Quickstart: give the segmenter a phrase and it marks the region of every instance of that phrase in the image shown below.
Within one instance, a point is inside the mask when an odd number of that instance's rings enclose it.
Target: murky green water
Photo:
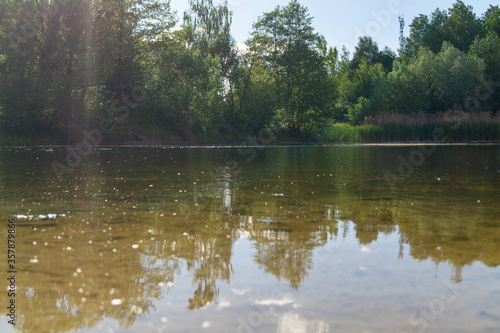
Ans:
[[[0,292],[1,332],[318,332],[499,332],[500,325],[500,146],[406,147],[311,147],[223,148],[98,148],[80,162],[72,158],[73,170],[58,180],[52,166],[53,162],[65,163],[67,149],[0,149],[0,183],[1,253],[7,253],[7,219],[16,218],[16,327],[8,324],[8,291]],[[1,279],[8,288],[7,255],[0,260]]]

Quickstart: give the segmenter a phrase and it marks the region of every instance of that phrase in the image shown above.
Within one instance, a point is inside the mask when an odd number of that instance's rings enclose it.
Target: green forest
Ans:
[[[231,34],[232,14],[227,3],[216,4],[211,0],[189,0],[189,10],[183,13],[173,13],[168,0],[0,0],[0,145],[51,144],[79,145],[85,137],[94,137],[95,144],[144,143],[238,143],[250,137],[265,142],[366,142],[431,141],[436,139],[436,128],[441,139],[448,141],[500,141],[500,8],[492,5],[479,17],[471,6],[457,0],[451,8],[420,15],[414,19],[400,50],[382,49],[369,36],[361,37],[351,55],[344,46],[339,48],[327,45],[325,38],[315,31],[313,19],[305,6],[294,0],[256,18],[244,48],[238,47]]]

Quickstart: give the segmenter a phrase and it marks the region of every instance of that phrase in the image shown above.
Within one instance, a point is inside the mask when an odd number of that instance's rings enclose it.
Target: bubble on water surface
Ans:
[[[371,251],[371,249],[367,248],[369,247],[364,246],[361,248],[361,252],[366,253],[370,253]]]
[[[131,311],[136,314],[142,314],[143,312],[142,308],[134,305],[134,306],[131,307]]]
[[[111,301],[111,305],[116,306],[120,305],[124,302],[120,299],[114,299]]]

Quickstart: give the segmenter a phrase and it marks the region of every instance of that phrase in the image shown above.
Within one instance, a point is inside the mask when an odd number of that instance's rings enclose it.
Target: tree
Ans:
[[[324,60],[326,53],[326,44],[323,37],[314,32],[312,25],[312,19],[309,15],[308,10],[294,0],[285,7],[278,6],[274,11],[265,14],[254,24],[251,38],[248,42],[250,50],[257,60],[271,72],[276,84],[276,92],[281,121],[292,134],[298,137],[304,137],[311,129],[315,127],[323,115],[323,109],[326,104],[329,91],[327,70],[324,66]]]
[[[437,55],[434,70],[434,75],[433,82],[436,99],[436,109],[442,111],[460,108],[468,103],[468,99],[475,97],[477,88],[484,74],[484,62],[475,56],[469,56],[449,43],[444,42],[441,52]]]
[[[143,43],[148,40],[155,39],[166,31],[174,26],[175,21],[170,9],[169,1],[165,2],[157,0],[96,0],[94,4],[95,48],[95,64],[97,85],[104,90],[103,92],[108,100],[107,104],[111,104],[114,99],[123,99],[130,95],[134,85],[142,81],[141,69],[139,59],[142,55]]]
[[[387,85],[383,93],[384,102],[388,111],[409,114],[415,112],[429,112],[432,101],[432,79],[433,65],[435,61],[435,55],[427,48],[421,47],[418,54],[407,63],[400,60],[395,61],[393,71],[388,74]]]
[[[363,58],[365,58],[368,64],[373,65],[380,62],[387,71],[392,71],[392,64],[396,56],[387,46],[381,52],[376,42],[374,42],[372,38],[368,36],[364,36],[359,38],[358,44],[356,45],[354,54],[350,64],[351,76],[358,67],[359,67],[361,63]]]
[[[46,120],[43,111],[47,102],[45,94],[40,95],[35,91],[38,87],[43,88],[47,81],[36,83],[44,77],[39,74],[40,70],[37,58],[39,47],[34,36],[37,32],[36,27],[31,23],[29,32],[26,23],[21,21],[24,14],[26,18],[38,11],[33,5],[27,2],[24,6],[19,2],[13,0],[0,2],[0,38],[0,104],[1,120],[9,131],[25,134],[41,129]]]
[[[419,49],[418,55],[410,60],[407,65],[397,60],[394,71],[388,75],[388,85],[384,93],[384,98],[388,107],[392,111],[409,113],[419,111],[432,112],[461,109],[466,108],[468,102],[476,96],[476,91],[483,81],[484,69],[484,62],[475,55],[468,55],[459,50],[449,43],[445,42],[442,49],[438,54],[434,54],[430,49],[423,47]]]
[[[363,58],[361,63],[350,79],[346,72],[342,78],[339,88],[339,95],[336,113],[337,117],[344,117],[351,122],[357,124],[361,123],[365,118],[365,116],[372,116],[381,108],[380,97],[381,88],[385,86],[386,74],[385,70],[380,63],[373,64],[369,64],[367,59]]]
[[[437,9],[431,14],[430,18],[425,15],[420,15],[414,19],[410,26],[410,36],[406,38],[402,51],[410,56],[416,54],[421,46],[428,47],[432,52],[436,53],[440,52],[443,42],[447,41],[455,47],[463,52],[467,52],[469,47],[477,35],[483,34],[484,30],[482,21],[475,14],[472,7],[465,5],[462,1],[458,0],[448,11],[444,11]]]
[[[374,42],[372,38],[368,36],[363,36],[365,37],[360,37],[358,43],[355,47],[355,49],[352,61],[352,68],[355,69],[361,64],[363,58],[365,58],[368,64],[372,65],[378,62],[379,58],[379,50],[378,46],[376,42]]]
[[[232,21],[232,14],[226,1],[221,4],[214,5],[212,0],[189,0],[189,10],[184,13],[184,22],[183,26],[186,31],[189,48],[194,48],[200,51],[203,57],[211,57],[216,58],[219,63],[219,74],[225,86],[221,92],[222,96],[227,101],[232,98],[231,93],[231,80],[235,78],[236,67],[238,66],[238,56],[236,50],[235,43],[230,33]],[[234,118],[234,105],[226,102],[221,108],[218,118],[214,118],[213,126],[211,126],[213,132],[217,132],[222,128],[228,131],[225,120]]]
[[[410,25],[410,35],[403,40],[402,52],[400,52],[404,55],[413,56],[424,43],[424,37],[427,33],[429,25],[429,16],[421,14],[416,16]]]
[[[123,99],[130,94],[133,85],[141,81],[139,62],[141,44],[145,38],[150,38],[164,28],[173,24],[169,12],[169,3],[156,0],[134,0],[108,1],[68,0],[12,1],[0,2],[2,12],[6,14],[0,21],[0,30],[7,38],[2,40],[2,70],[0,74],[2,119],[13,132],[24,134],[45,131],[61,135],[66,144],[77,144],[81,140],[83,128],[94,126],[101,116],[101,109],[111,109],[113,99]]]
[[[414,20],[410,26],[410,33],[409,46],[411,51],[416,52],[420,46],[428,47],[435,53],[439,52],[442,46],[443,41],[448,39],[447,22],[448,16],[447,12],[436,9],[431,15],[429,20],[426,15],[421,15]]]
[[[484,15],[484,18],[483,18],[486,30],[489,32],[495,32],[499,37],[500,35],[500,8],[497,6],[490,5],[490,6]]]
[[[229,88],[227,96],[227,106],[229,110],[225,119],[229,124],[233,133],[250,133],[254,134],[267,127],[270,123],[274,115],[270,110],[277,110],[276,90],[275,79],[270,70],[262,63],[257,60],[250,53],[246,52],[237,56],[237,61],[229,76]]]
[[[469,47],[477,36],[483,35],[484,29],[481,19],[476,16],[471,5],[465,5],[462,1],[458,0],[449,11],[449,15],[446,21],[448,37],[447,41],[449,41],[454,47],[463,52],[468,52]]]
[[[192,141],[205,137],[209,134],[216,137],[220,128],[224,126],[225,97],[227,93],[224,84],[228,79],[234,65],[235,53],[233,49],[233,41],[230,35],[231,13],[226,4],[215,6],[211,0],[189,1],[190,8],[184,15],[184,22],[181,29],[167,31],[158,38],[148,41],[147,46],[149,51],[148,55],[144,60],[148,84],[153,97],[150,102],[152,111],[161,117],[169,130],[179,130],[184,139]]]
[[[500,109],[500,93],[497,82],[500,82],[500,37],[495,32],[491,31],[483,38],[477,37],[473,44],[471,45],[469,53],[470,56],[474,56],[483,60],[485,64],[485,73],[486,77],[480,90],[480,95],[486,104],[486,108],[491,111],[496,111]]]
[[[212,0],[189,0],[189,10],[184,13],[184,27],[187,33],[188,43],[200,50],[203,56],[216,55],[222,60],[226,60],[231,56],[233,41],[230,34],[230,30],[232,22],[232,12],[229,10],[227,2],[219,5],[214,5]]]
[[[149,55],[144,67],[148,68],[146,83],[151,97],[148,107],[150,111],[159,114],[165,123],[165,128],[172,130],[179,130],[182,136],[189,141],[195,141],[194,133],[203,134],[214,124],[216,115],[220,109],[220,94],[222,90],[222,79],[220,75],[221,71],[217,57],[204,56],[201,51],[195,48],[186,47],[187,37],[186,29],[172,31],[158,39],[151,42],[149,46]]]
[[[393,68],[393,62],[394,62],[396,58],[396,54],[390,48],[386,47],[378,54],[379,59],[378,60],[386,70],[387,72],[391,72]]]
[[[28,133],[47,130],[58,131],[64,135],[66,143],[75,143],[81,136],[81,131],[86,121],[85,114],[87,103],[87,93],[90,85],[89,68],[91,55],[88,41],[92,33],[91,10],[89,2],[82,0],[22,2],[10,1],[4,4],[8,19],[2,21],[3,30],[11,37],[11,43],[2,45],[2,49],[5,55],[1,77],[2,91],[2,104],[5,109],[3,115],[11,130],[21,133]]]

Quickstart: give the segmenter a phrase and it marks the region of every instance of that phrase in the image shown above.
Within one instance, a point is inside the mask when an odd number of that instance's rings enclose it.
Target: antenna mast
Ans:
[[[399,16],[400,28],[400,39],[399,37],[400,47],[402,48],[404,40],[404,31],[405,23],[404,16],[402,15]]]

